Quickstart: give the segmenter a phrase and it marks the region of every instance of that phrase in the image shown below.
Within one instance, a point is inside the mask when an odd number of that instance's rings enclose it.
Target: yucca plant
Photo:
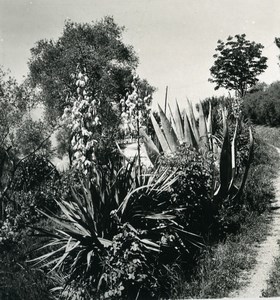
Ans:
[[[192,245],[200,246],[200,240],[198,236],[185,230],[184,224],[179,224],[177,216],[178,208],[174,207],[170,197],[172,186],[177,180],[176,170],[157,168],[153,174],[147,173],[141,175],[136,171],[135,162],[127,164],[120,169],[94,169],[94,177],[90,180],[82,180],[79,189],[72,188],[72,198],[57,203],[61,210],[61,216],[49,215],[44,212],[41,212],[58,225],[53,231],[39,229],[44,236],[48,236],[52,240],[40,249],[46,249],[46,253],[34,260],[37,264],[65,274],[65,280],[68,285],[76,282],[82,288],[84,294],[89,293],[91,297],[100,295],[111,298],[122,299],[132,295],[145,295],[159,293],[163,285],[160,285],[160,280],[166,280],[166,266],[178,257],[187,254],[189,249]],[[131,272],[124,271],[127,264],[131,264]],[[118,268],[119,273],[112,275],[112,270]],[[167,261],[166,250],[170,254]]]

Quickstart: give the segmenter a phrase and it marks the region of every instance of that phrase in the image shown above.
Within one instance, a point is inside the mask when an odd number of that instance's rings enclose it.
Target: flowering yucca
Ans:
[[[96,130],[97,126],[101,125],[100,119],[98,113],[99,100],[90,95],[87,84],[88,80],[88,76],[86,74],[86,69],[83,74],[81,71],[77,76],[76,84],[77,88],[77,97],[72,97],[70,100],[71,104],[71,108],[66,108],[62,119],[67,121],[72,131],[73,137],[71,142],[74,152],[74,164],[77,168],[82,169],[86,174],[93,163],[95,159],[94,149],[97,142],[94,138],[93,135]]]
[[[151,96],[149,94],[144,97],[140,95],[139,77],[134,76],[133,80],[131,84],[131,91],[127,93],[125,98],[121,99],[120,103],[121,105],[121,115],[122,121],[121,128],[125,134],[132,133],[137,131],[138,126],[142,126],[144,122],[148,117],[151,107],[150,108]]]

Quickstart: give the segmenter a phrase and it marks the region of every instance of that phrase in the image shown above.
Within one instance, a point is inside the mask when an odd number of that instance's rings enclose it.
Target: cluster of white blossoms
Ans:
[[[77,168],[82,169],[85,174],[86,174],[95,161],[95,146],[97,142],[93,137],[93,135],[96,130],[97,126],[101,124],[98,112],[99,101],[90,95],[87,84],[88,82],[88,76],[80,71],[76,78],[77,94],[79,96],[70,98],[70,107],[65,109],[62,119],[67,122],[68,126],[71,128],[72,136],[71,144],[74,152],[74,158],[73,163]]]
[[[142,98],[139,91],[139,77],[134,76],[133,81],[131,84],[131,92],[127,93],[125,98],[120,100],[121,106],[121,115],[122,121],[121,128],[125,135],[130,134],[137,132],[137,122],[140,127],[142,125],[144,120],[147,118],[149,113],[151,109],[150,105],[151,101],[151,95],[147,95]]]
[[[85,69],[83,74],[81,71],[77,76],[73,75],[72,77],[76,80],[77,91],[77,95],[73,96],[69,98],[69,107],[65,108],[62,120],[71,129],[72,137],[71,144],[74,154],[73,165],[87,174],[96,161],[95,152],[97,142],[94,138],[94,133],[96,133],[97,129],[101,124],[99,115],[100,101],[90,93],[88,86],[88,77]],[[137,130],[137,123],[140,127],[143,122],[148,116],[150,109],[151,96],[149,95],[142,98],[140,96],[139,78],[135,76],[131,85],[131,90],[127,94],[125,98],[120,101],[121,107],[122,128],[125,134],[134,134]]]

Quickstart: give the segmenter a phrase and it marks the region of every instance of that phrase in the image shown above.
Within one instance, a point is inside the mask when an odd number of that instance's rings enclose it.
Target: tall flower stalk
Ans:
[[[74,153],[73,165],[79,169],[82,169],[86,175],[88,171],[91,168],[95,161],[95,148],[97,142],[94,137],[97,127],[101,125],[100,118],[98,112],[98,108],[100,104],[100,101],[90,93],[87,83],[88,83],[88,77],[86,74],[86,69],[83,73],[79,72],[77,76],[73,75],[73,79],[76,79],[76,96],[70,97],[70,106],[65,109],[63,117],[64,122],[67,118],[67,123],[72,132],[72,138],[71,143]]]
[[[130,136],[136,135],[137,139],[137,158],[138,162],[139,170],[141,169],[141,159],[140,150],[141,146],[140,141],[141,136],[140,133],[140,129],[144,124],[145,120],[147,119],[151,109],[150,105],[151,101],[151,95],[147,94],[143,97],[140,91],[140,78],[135,75],[131,84],[131,91],[128,92],[125,98],[120,101],[121,105],[122,129],[125,135],[132,135]]]

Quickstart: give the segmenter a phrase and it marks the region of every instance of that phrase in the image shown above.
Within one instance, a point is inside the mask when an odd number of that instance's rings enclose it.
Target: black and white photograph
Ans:
[[[280,298],[280,0],[0,0],[0,300],[119,300]]]

